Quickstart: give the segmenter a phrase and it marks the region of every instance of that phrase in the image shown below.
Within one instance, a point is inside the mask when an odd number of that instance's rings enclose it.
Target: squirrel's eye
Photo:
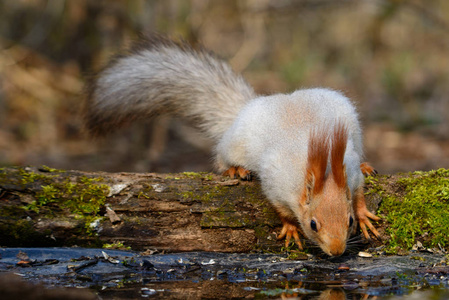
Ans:
[[[349,226],[350,228],[353,224],[353,218],[354,217],[350,216],[349,221]]]
[[[316,232],[317,232],[317,225],[315,221],[316,220],[311,220],[311,221],[310,225],[312,230]]]

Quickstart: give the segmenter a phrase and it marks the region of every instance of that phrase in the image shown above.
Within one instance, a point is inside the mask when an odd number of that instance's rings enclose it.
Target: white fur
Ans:
[[[180,45],[168,40],[156,42],[145,48],[139,48],[131,55],[120,57],[114,61],[100,73],[91,89],[90,97],[85,115],[87,126],[91,131],[108,132],[108,126],[116,128],[124,121],[147,118],[159,113],[170,112],[182,117],[196,124],[208,137],[217,142],[232,123],[238,113],[247,102],[255,97],[253,90],[240,75],[234,73],[229,65],[204,51],[191,49],[188,45]]]
[[[352,192],[363,183],[363,175],[360,170],[360,160],[363,155],[361,131],[355,108],[348,99],[340,93],[329,89],[316,88],[296,91],[288,95],[281,94],[257,98],[248,103],[241,111],[235,121],[225,134],[217,146],[217,163],[219,168],[224,170],[232,166],[241,166],[256,173],[260,178],[264,192],[272,203],[288,206],[294,213],[297,209],[299,196],[302,190],[306,171],[308,144],[311,131],[327,129],[332,132],[333,126],[340,120],[348,127],[348,142],[344,160],[348,178],[348,184]]]

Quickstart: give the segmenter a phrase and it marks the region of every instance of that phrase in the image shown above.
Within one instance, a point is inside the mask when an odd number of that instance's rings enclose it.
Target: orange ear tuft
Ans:
[[[346,149],[348,137],[348,133],[347,128],[342,122],[338,122],[335,126],[332,136],[331,162],[331,168],[333,177],[338,187],[343,188],[346,186],[346,172],[344,164],[344,157]]]
[[[308,151],[307,179],[305,180],[310,181],[311,175],[313,175],[313,189],[311,189],[314,194],[319,194],[323,190],[328,160],[329,152],[329,140],[325,130],[321,130],[321,132],[315,131],[311,132],[309,140]],[[309,185],[309,182],[305,183]]]

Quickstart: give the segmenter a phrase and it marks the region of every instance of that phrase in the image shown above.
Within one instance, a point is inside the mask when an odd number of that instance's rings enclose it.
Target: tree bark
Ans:
[[[279,251],[284,243],[276,240],[276,235],[279,231],[281,223],[276,213],[262,193],[258,180],[250,182],[235,180],[209,173],[154,174],[86,172],[54,170],[46,167],[38,168],[0,168],[0,246],[103,246],[108,243],[114,246],[129,247],[134,250],[152,250],[176,252],[181,251],[200,251],[245,252],[258,250],[269,251]],[[373,192],[368,199],[371,204],[370,209],[375,210],[380,199]]]

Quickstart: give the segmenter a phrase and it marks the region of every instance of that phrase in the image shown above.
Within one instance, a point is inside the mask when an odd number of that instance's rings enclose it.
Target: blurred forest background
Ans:
[[[142,33],[158,32],[196,44],[200,43],[226,60],[251,83],[259,94],[286,93],[299,88],[324,86],[342,91],[356,102],[365,130],[366,157],[382,173],[449,167],[449,0],[439,0],[192,0],[0,0],[0,165],[46,165],[56,168],[85,170],[163,172],[212,170],[208,143],[187,125],[173,118],[163,117],[120,130],[100,140],[89,139],[82,131],[80,112],[86,78],[102,67],[113,54],[121,51]]]

